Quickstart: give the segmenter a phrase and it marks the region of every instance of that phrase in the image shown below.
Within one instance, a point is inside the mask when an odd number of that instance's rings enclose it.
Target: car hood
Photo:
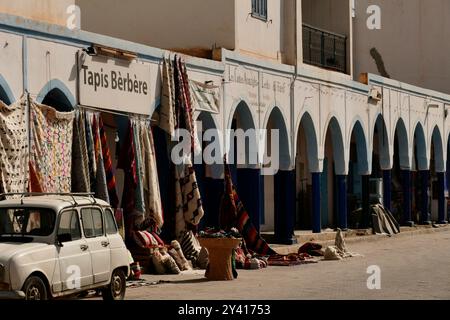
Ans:
[[[38,249],[47,247],[49,244],[36,242],[28,243],[18,243],[6,242],[4,243],[0,243],[0,263],[6,265],[13,256],[31,252]]]

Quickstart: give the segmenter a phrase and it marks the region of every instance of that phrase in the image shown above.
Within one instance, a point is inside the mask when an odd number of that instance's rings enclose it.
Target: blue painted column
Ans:
[[[429,209],[429,182],[430,172],[427,170],[422,170],[424,171],[420,171],[421,183],[421,216],[420,223],[426,225],[430,225],[431,223],[431,219]]]
[[[250,217],[252,222],[258,231],[260,230],[261,218],[264,214],[264,180],[261,174],[261,169],[237,168],[237,190],[240,198]]]
[[[409,226],[414,226],[414,222],[412,221],[411,212],[412,203],[411,184],[411,171],[409,170],[404,170],[402,171],[403,181],[403,201],[404,221],[404,225]]]
[[[445,224],[447,223],[446,216],[446,209],[445,188],[445,173],[443,172],[439,172],[437,173],[438,181],[438,223],[441,224]]]
[[[387,210],[392,211],[392,205],[391,207],[392,197],[392,170],[384,170],[383,173],[383,205]]]
[[[347,217],[348,214],[347,209],[347,176],[345,175],[337,175],[336,177],[337,181],[338,203],[338,225],[341,230],[347,230],[348,228]]]
[[[274,177],[274,208],[275,236],[277,243],[282,244],[286,244],[288,245],[297,243],[294,232],[295,227],[296,197],[296,174],[295,170],[288,171],[280,170]]]
[[[364,228],[368,228],[371,224],[371,219],[370,198],[370,176],[368,175],[362,175],[362,181],[361,179],[362,185],[362,216],[361,227]]]
[[[321,196],[320,192],[321,188],[320,185],[321,177],[321,173],[312,173],[312,194],[313,202],[312,207],[313,205],[313,215],[312,219],[313,223],[313,233],[321,233]]]

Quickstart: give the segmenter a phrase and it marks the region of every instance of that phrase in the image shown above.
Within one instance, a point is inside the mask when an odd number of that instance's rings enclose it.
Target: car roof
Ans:
[[[0,208],[13,207],[31,207],[48,208],[52,209],[57,212],[63,209],[68,207],[79,206],[94,205],[98,205],[102,207],[108,207],[110,206],[106,201],[92,197],[86,196],[55,195],[46,195],[42,196],[32,196],[22,197],[0,201]]]

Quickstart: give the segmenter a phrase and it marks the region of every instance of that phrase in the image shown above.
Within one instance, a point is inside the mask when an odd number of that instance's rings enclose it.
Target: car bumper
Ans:
[[[0,291],[0,300],[20,300],[25,299],[25,295],[23,291]]]

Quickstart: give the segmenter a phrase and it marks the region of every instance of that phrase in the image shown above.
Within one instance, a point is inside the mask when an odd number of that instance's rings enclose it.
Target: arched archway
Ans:
[[[440,223],[446,223],[446,214],[445,191],[446,182],[443,146],[443,142],[439,126],[437,124],[433,130],[431,137],[430,148],[430,167],[431,189],[430,191],[431,195],[430,200],[431,204],[430,206],[431,220]]]
[[[411,209],[412,211],[412,169],[411,160],[409,152],[410,148],[409,135],[404,120],[400,117],[396,123],[394,135],[394,150],[393,159],[392,182],[392,203],[391,211],[395,219],[405,225],[410,226],[414,224],[412,220]]]
[[[219,220],[220,204],[224,189],[224,182],[222,177],[223,171],[221,146],[219,132],[217,129],[216,123],[211,113],[203,111],[196,118],[198,139],[202,146],[202,153],[195,156],[194,163],[198,186],[202,197],[202,201],[204,212],[204,216],[200,223],[199,228],[202,229],[206,227],[219,227]]]
[[[68,112],[73,111],[76,104],[75,98],[65,84],[61,81],[57,79],[53,79],[47,83],[39,93],[37,98],[37,102],[50,106],[61,112]]]
[[[233,180],[243,204],[246,208],[255,227],[259,231],[261,220],[264,219],[264,182],[259,165],[259,147],[256,131],[255,123],[249,105],[244,101],[240,101],[234,109],[228,122],[231,130],[227,136],[228,144],[226,149]]]
[[[9,105],[15,101],[14,95],[13,94],[8,84],[1,74],[0,76],[0,101],[1,101],[7,105]]]
[[[429,169],[429,165],[427,155],[427,148],[425,134],[422,124],[418,122],[415,128],[414,133],[414,144],[413,142],[414,150],[414,155],[413,160],[414,168],[421,171]]]
[[[373,201],[383,204],[385,208],[391,211],[392,207],[392,158],[390,154],[390,143],[388,133],[383,115],[379,114],[377,117],[373,130],[373,151],[372,160],[371,189],[375,195],[375,199]]]
[[[335,228],[338,222],[337,215],[338,207],[337,198],[338,200],[337,189],[338,182],[336,178],[345,175],[346,171],[345,151],[342,131],[338,121],[335,117],[332,117],[328,124],[325,139],[324,156],[323,171],[320,184],[321,188],[320,192],[321,196],[321,226],[326,228],[328,227]]]
[[[307,111],[302,116],[297,129],[296,137],[296,155],[295,159],[296,175],[296,192],[297,196],[296,213],[296,221],[295,228],[299,230],[309,230],[313,229],[313,204],[312,200],[313,196],[312,179],[312,173],[320,172],[318,160],[319,158],[318,152],[319,146],[316,131],[312,117]]]
[[[54,107],[57,110],[61,112],[69,112],[73,110],[73,106],[71,104],[69,100],[60,89],[56,88],[48,92],[45,97],[42,101],[43,104]]]
[[[365,228],[369,226],[370,206],[370,193],[369,189],[370,181],[369,169],[368,148],[366,137],[361,120],[355,119],[349,139],[350,152],[349,163],[348,186],[345,186],[345,176],[337,176],[337,187],[339,191],[339,198],[337,202],[339,206],[339,212],[338,216],[339,220],[339,227],[345,229],[349,226],[354,229]]]
[[[0,102],[1,100],[4,104],[9,105],[10,105],[12,101],[11,101],[6,92],[3,88],[3,87],[0,86]]]
[[[265,213],[263,221],[266,230],[274,227],[276,242],[286,244],[291,244],[296,242],[294,235],[295,205],[295,171],[291,169],[290,145],[290,141],[286,125],[285,118],[278,107],[274,107],[270,112],[265,125],[264,168],[265,172],[264,179],[264,211]]]
[[[419,222],[422,224],[431,224],[430,219],[431,219],[430,210],[430,169],[427,154],[427,146],[424,129],[421,123],[419,122],[415,125],[413,140],[413,160],[412,164],[414,188],[413,197],[413,221]]]

